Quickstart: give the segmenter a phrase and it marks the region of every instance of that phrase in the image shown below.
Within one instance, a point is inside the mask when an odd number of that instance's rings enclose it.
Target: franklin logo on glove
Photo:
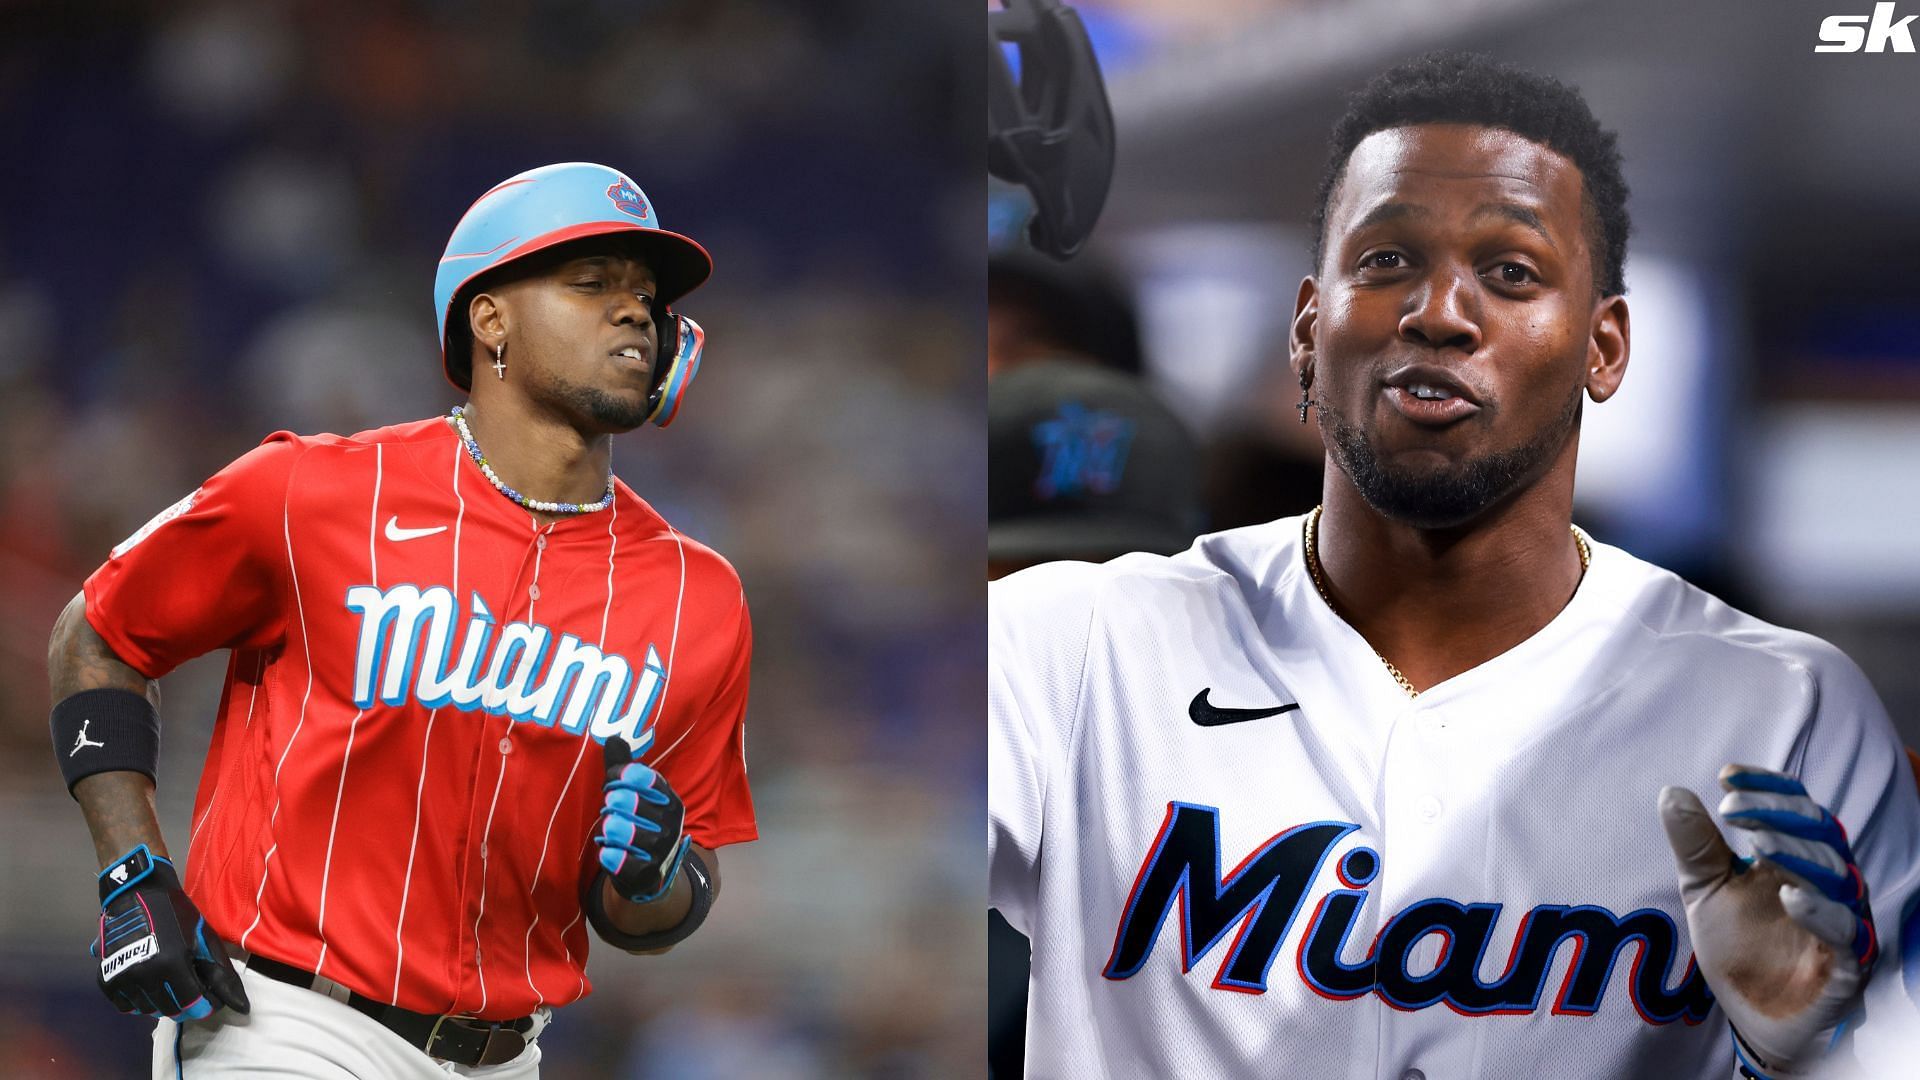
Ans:
[[[155,855],[142,843],[100,874],[101,911],[98,933],[89,950],[100,959],[100,988],[121,1012],[175,1019],[202,1019],[224,1005],[244,1014],[251,1008],[237,971],[231,967],[222,941],[208,931],[205,920],[181,888],[171,860]]]
[[[109,982],[123,969],[131,963],[146,959],[154,954],[158,946],[158,940],[154,935],[149,934],[110,956],[101,963],[101,980]]]

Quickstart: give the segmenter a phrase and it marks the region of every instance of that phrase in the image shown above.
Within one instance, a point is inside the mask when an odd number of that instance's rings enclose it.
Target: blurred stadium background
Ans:
[[[1920,137],[1907,107],[1920,91],[1920,55],[1815,54],[1823,17],[1872,12],[1871,2],[1761,4],[1648,0],[1070,0],[1091,33],[1112,101],[1119,157],[1113,191],[1086,253],[1056,267],[1021,252],[1022,194],[999,186],[990,199],[990,348],[1026,335],[1037,359],[1050,339],[1121,370],[1133,363],[1202,440],[1209,530],[1307,511],[1319,498],[1323,450],[1316,429],[1297,423],[1298,386],[1285,364],[1297,284],[1309,270],[1307,223],[1331,128],[1351,91],[1395,62],[1437,47],[1483,51],[1573,83],[1622,142],[1634,225],[1627,269],[1633,336],[1633,364],[1618,396],[1585,412],[1575,519],[1596,536],[1677,571],[1744,610],[1833,640],[1866,670],[1910,746],[1920,743],[1920,505],[1913,479],[1920,443]],[[1018,1011],[998,981],[1024,957],[995,952],[995,1076],[1018,1058]],[[1087,314],[1049,323],[1035,306]]]
[[[98,996],[84,951],[94,904],[92,848],[49,755],[44,650],[55,615],[115,542],[274,429],[348,432],[446,411],[457,398],[439,375],[431,308],[432,270],[454,222],[496,180],[549,161],[600,160],[631,172],[674,227],[700,239],[716,254],[716,277],[684,305],[712,334],[699,388],[669,435],[652,429],[617,440],[615,468],[676,524],[730,556],[743,576],[757,622],[750,759],[763,839],[724,851],[725,897],[698,939],[661,959],[595,954],[593,996],[564,1012],[542,1041],[548,1077],[923,1077],[977,1074],[983,1028],[979,850],[983,481],[979,12],[965,5],[855,0],[582,0],[389,3],[231,0],[6,6],[0,21],[0,483],[0,833],[0,1024],[9,1033],[6,1077],[146,1076],[148,1024],[118,1015]],[[181,854],[225,660],[216,655],[167,678],[161,822]]]
[[[1920,59],[1913,55],[1815,55],[1821,17],[1873,5],[1569,0],[1079,0],[1114,103],[1119,162],[1113,192],[1085,257],[1059,271],[1078,288],[1103,273],[1135,310],[1146,376],[1206,441],[1210,528],[1301,512],[1317,501],[1321,450],[1315,429],[1297,424],[1298,385],[1286,368],[1286,333],[1299,280],[1309,271],[1306,225],[1330,130],[1349,92],[1393,62],[1436,47],[1481,50],[1574,83],[1622,141],[1635,228],[1628,263],[1634,363],[1617,398],[1586,410],[1576,517],[1598,537],[1677,570],[1761,616],[1831,638],[1864,665],[1911,743],[1920,743],[1920,519],[1911,476],[1920,454],[1920,140],[1902,106],[1920,92]],[[1018,200],[1001,188],[989,220],[992,250],[1017,251]]]

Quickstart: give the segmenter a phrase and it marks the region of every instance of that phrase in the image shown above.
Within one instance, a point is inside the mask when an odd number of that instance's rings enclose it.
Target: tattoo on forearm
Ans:
[[[139,772],[116,771],[95,774],[80,781],[73,789],[92,836],[99,864],[104,867],[133,847],[144,842],[156,856],[168,855],[156,819],[153,782]],[[161,702],[158,681],[150,680],[119,658],[86,620],[83,595],[74,598],[56,624],[49,647],[48,666],[52,702],[86,690],[117,689],[144,694],[157,710]]]
[[[77,597],[63,613],[56,625],[50,644],[48,662],[52,701],[56,702],[81,691],[93,689],[121,689],[146,695],[158,709],[160,701],[159,686],[120,659],[86,620],[83,598]]]

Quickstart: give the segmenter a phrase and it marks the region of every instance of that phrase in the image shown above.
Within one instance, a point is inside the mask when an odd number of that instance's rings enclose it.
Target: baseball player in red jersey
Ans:
[[[751,629],[739,579],[724,558],[677,531],[611,473],[611,434],[672,419],[699,363],[703,332],[668,306],[707,278],[712,264],[699,244],[663,229],[633,181],[608,167],[575,162],[532,170],[489,190],[456,226],[435,285],[446,374],[471,398],[451,414],[342,437],[276,433],[121,543],[59,620],[51,648],[55,751],[90,826],[101,865],[100,985],[121,1010],[156,1016],[154,1077],[253,1075],[267,1065],[302,1076],[536,1076],[547,1011],[587,995],[588,930],[631,952],[662,951],[698,928],[719,889],[715,848],[757,836],[743,760]],[[232,652],[181,873],[170,860],[152,809],[159,676],[215,648]]]

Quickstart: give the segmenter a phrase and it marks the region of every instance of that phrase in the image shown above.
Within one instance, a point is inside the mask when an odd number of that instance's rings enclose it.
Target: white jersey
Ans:
[[[989,901],[1033,941],[1027,1067],[1032,1077],[1597,1078],[1730,1077],[1734,1060],[1726,1021],[1694,966],[1674,866],[1655,805],[1659,788],[1677,783],[1717,802],[1717,770],[1731,761],[1792,773],[1844,823],[1868,882],[1884,953],[1858,1040],[1864,1053],[1878,1030],[1915,1022],[1901,976],[1900,919],[1920,885],[1920,796],[1882,706],[1859,670],[1830,644],[1744,615],[1660,569],[1598,542],[1576,596],[1544,629],[1504,654],[1409,699],[1368,644],[1321,600],[1303,564],[1300,517],[1204,537],[1182,555],[1042,565],[990,588]]]

